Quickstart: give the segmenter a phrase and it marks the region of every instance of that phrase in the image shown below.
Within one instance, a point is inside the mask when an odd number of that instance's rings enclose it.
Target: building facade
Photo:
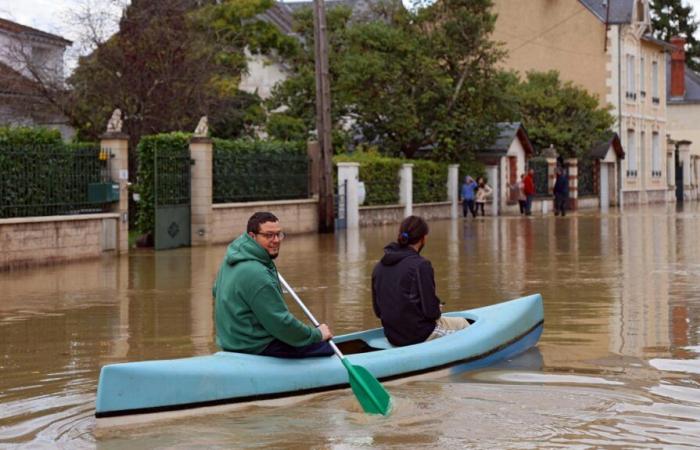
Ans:
[[[571,81],[598,96],[602,104],[609,104],[616,121],[613,131],[619,135],[626,155],[625,160],[619,165],[616,189],[623,204],[632,204],[667,201],[674,198],[672,184],[673,175],[668,170],[666,146],[667,122],[665,79],[666,53],[671,49],[669,45],[652,37],[648,2],[641,0],[570,0],[554,2],[547,0],[495,0],[494,11],[498,16],[493,39],[502,43],[508,54],[503,63],[504,67],[520,72],[557,70],[563,80]]]
[[[0,18],[0,125],[31,126],[43,126],[60,130],[64,139],[70,139],[74,134],[74,130],[67,124],[67,119],[48,102],[42,93],[43,85],[36,80],[40,78],[46,86],[61,86],[64,78],[64,55],[66,48],[71,42],[59,36],[42,31]]]
[[[667,92],[668,126],[671,137],[668,141],[669,169],[674,171],[675,175],[676,194],[677,200],[696,199],[700,198],[700,76],[685,65],[684,38],[672,38],[674,49],[667,65],[668,80],[667,85]]]

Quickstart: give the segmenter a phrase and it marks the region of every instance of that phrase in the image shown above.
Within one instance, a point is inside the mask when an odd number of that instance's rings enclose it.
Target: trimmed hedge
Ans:
[[[360,163],[359,172],[359,179],[365,183],[366,196],[364,205],[386,205],[399,203],[399,196],[400,182],[399,171],[402,165],[405,161],[401,159],[386,157],[370,151],[371,152],[356,152],[351,155],[336,155],[333,159],[333,163],[344,162],[356,162]]]
[[[366,193],[365,205],[386,205],[399,203],[400,177],[399,172],[403,163],[413,163],[413,204],[445,201],[447,197],[447,164],[424,160],[411,160],[384,156],[372,151],[367,152],[357,152],[351,155],[338,155],[333,158],[334,163],[343,162],[360,162],[359,173],[359,179],[365,183]]]
[[[447,201],[447,188],[448,168],[448,164],[424,160],[413,160],[409,162],[414,163],[413,172],[413,204]]]
[[[169,159],[179,158],[189,154],[190,133],[175,132],[171,133],[146,136],[142,137],[137,147],[138,165],[137,183],[133,190],[139,194],[140,200],[137,204],[137,213],[136,228],[141,234],[153,233],[155,228],[155,203],[156,199],[155,184],[155,154],[158,152],[160,162],[163,157],[166,164],[169,160],[168,156],[173,156]],[[189,183],[185,189],[189,190]],[[178,189],[179,185],[172,188]],[[158,190],[162,192],[162,187]]]
[[[232,140],[214,139],[213,162],[213,198],[216,203],[308,198],[308,188],[309,162],[306,152],[306,144],[302,141],[267,141],[246,139]]]

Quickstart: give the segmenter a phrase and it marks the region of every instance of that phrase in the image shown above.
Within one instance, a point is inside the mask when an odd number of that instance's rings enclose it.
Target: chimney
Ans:
[[[683,37],[675,36],[671,38],[671,43],[674,48],[671,55],[671,97],[684,97],[685,93],[685,82],[684,78],[685,74],[685,56],[684,45],[686,41]]]

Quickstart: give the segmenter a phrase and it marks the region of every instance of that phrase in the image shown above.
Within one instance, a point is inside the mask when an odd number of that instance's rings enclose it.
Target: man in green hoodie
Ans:
[[[274,260],[279,254],[281,243],[285,236],[277,217],[268,212],[257,212],[248,220],[247,231],[229,245],[212,290],[215,302],[216,342],[219,347],[227,351],[291,358],[299,358],[313,356],[329,356],[334,353],[327,341],[333,336],[326,323],[315,328],[302,323],[289,312],[283,297]]]

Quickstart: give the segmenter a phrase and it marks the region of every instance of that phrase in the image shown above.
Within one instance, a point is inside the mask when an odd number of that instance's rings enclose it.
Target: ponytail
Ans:
[[[404,247],[418,243],[424,236],[428,234],[429,228],[425,220],[418,216],[409,216],[401,223],[397,239],[398,244],[402,247]]]

